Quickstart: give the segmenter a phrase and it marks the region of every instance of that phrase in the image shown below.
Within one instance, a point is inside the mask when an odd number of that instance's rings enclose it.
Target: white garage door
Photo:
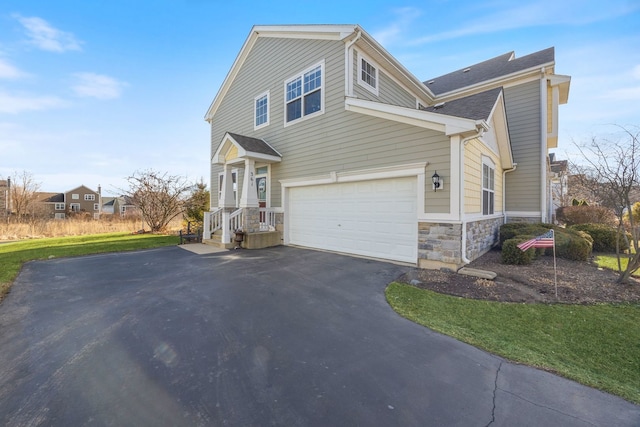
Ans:
[[[409,177],[289,188],[289,213],[288,217],[289,243],[309,247],[386,259],[415,263],[417,259],[417,178]]]

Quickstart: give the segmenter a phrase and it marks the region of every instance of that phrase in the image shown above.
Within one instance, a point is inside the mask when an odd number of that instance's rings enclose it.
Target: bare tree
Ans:
[[[10,191],[11,202],[13,213],[18,221],[22,221],[27,220],[31,217],[35,216],[38,210],[38,192],[40,188],[40,184],[35,181],[32,174],[26,171],[19,172],[21,173],[14,172],[14,177]]]
[[[582,184],[590,190],[592,195],[597,202],[614,210],[618,219],[618,229],[621,233],[623,229],[623,216],[625,212],[631,212],[632,201],[631,196],[640,183],[640,128],[632,129],[620,126],[623,137],[614,141],[593,137],[589,144],[582,146],[576,144],[585,162],[581,172]],[[618,280],[619,283],[627,283],[632,273],[640,268],[639,234],[632,215],[629,215],[630,221],[630,229],[636,253],[630,258],[626,269],[622,271]],[[618,252],[618,261],[620,267],[619,249]]]
[[[165,230],[170,221],[182,213],[185,208],[185,195],[193,186],[186,178],[169,174],[165,172],[158,172],[150,169],[145,171],[136,171],[133,175],[126,178],[129,184],[129,190],[123,190],[123,194],[130,199],[140,212],[144,221],[150,228],[152,232],[160,232]]]

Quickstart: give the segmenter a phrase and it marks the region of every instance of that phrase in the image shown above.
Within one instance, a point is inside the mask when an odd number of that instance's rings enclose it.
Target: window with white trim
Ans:
[[[98,203],[94,203],[94,210],[97,211],[99,210],[99,205]]]
[[[377,95],[378,95],[378,68],[369,60],[361,55],[360,54],[358,64],[358,83],[365,88],[370,91]]]
[[[260,128],[269,124],[269,92],[261,94],[254,99],[254,129]]]
[[[80,212],[80,204],[78,203],[70,203],[70,210],[73,212]]]
[[[285,124],[316,114],[321,114],[323,111],[323,100],[324,62],[308,69],[290,79],[285,82]]]
[[[74,200],[78,200],[79,198],[79,194],[75,193],[72,194],[72,199]]]
[[[495,180],[495,168],[494,163],[487,159],[483,159],[482,166],[482,215],[494,215],[495,196],[494,192]]]
[[[87,201],[94,201],[95,199],[95,194],[84,194],[84,200]]]
[[[55,203],[55,210],[65,210],[65,204],[63,203]]]

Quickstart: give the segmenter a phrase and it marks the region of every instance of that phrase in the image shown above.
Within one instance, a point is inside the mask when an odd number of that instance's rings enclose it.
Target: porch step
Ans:
[[[231,249],[235,247],[235,242],[230,243],[226,244],[222,243],[222,235],[220,234],[213,234],[212,236],[211,234],[211,239],[204,239],[203,238],[202,243],[213,246],[226,249]]]

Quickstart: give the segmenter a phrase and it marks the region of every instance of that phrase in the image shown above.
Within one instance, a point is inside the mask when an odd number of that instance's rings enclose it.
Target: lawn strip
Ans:
[[[467,299],[440,294],[408,285],[394,282],[386,290],[387,300],[397,313],[415,322],[513,361],[556,372],[561,375],[587,385],[618,395],[634,403],[640,404],[640,304],[608,304],[586,305],[502,303]]]

